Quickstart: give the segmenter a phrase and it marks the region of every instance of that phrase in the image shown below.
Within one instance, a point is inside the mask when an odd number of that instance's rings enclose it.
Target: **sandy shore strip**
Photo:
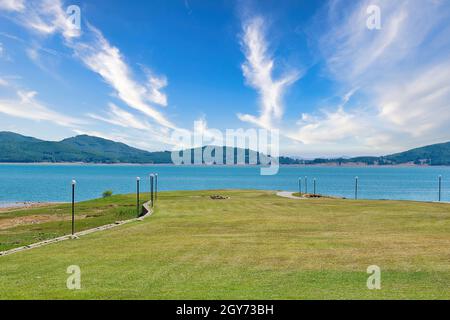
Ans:
[[[64,202],[37,202],[21,201],[19,202],[0,202],[0,213],[9,211],[34,208],[49,206],[54,205],[64,204]]]

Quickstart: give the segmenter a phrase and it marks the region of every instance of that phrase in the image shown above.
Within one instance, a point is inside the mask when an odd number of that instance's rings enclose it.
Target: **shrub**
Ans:
[[[103,195],[103,198],[111,197],[113,195],[113,191],[111,190],[107,190],[105,191],[104,191],[102,195]]]

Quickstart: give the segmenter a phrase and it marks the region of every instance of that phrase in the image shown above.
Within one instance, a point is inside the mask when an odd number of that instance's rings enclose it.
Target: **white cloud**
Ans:
[[[3,10],[12,11],[23,11],[25,8],[24,0],[0,0],[0,10],[3,9]]]
[[[91,113],[86,115],[92,118],[98,120],[112,124],[118,126],[126,128],[132,128],[142,130],[148,130],[150,127],[150,125],[140,120],[132,114],[123,110],[111,102],[109,105],[109,111],[106,117],[101,116]]]
[[[10,116],[37,121],[49,121],[62,126],[76,126],[86,123],[83,121],[57,112],[50,109],[35,99],[37,92],[33,91],[17,91],[18,100],[0,100],[0,112]]]
[[[167,106],[167,97],[162,91],[168,82],[165,76],[158,76],[148,72],[148,83],[142,84],[134,79],[131,68],[129,67],[119,49],[112,45],[108,41],[98,29],[88,24],[85,27],[86,32],[82,33],[72,25],[63,8],[61,0],[43,0],[37,3],[27,3],[27,8],[16,16],[16,21],[29,29],[43,35],[62,34],[64,38],[64,44],[73,50],[75,54],[84,64],[87,68],[101,76],[103,80],[115,90],[115,95],[129,106],[152,118],[158,125],[169,128],[177,128],[160,112],[150,103]],[[41,67],[39,51],[34,47],[27,50],[27,55]]]
[[[441,131],[447,132],[450,120],[450,62],[445,62],[412,75],[409,81],[404,81],[396,83],[388,83],[377,85],[379,114],[380,118],[393,124],[400,130],[409,133],[412,137],[425,136],[429,136],[430,139]]]
[[[60,33],[64,36],[65,39],[69,39],[81,36],[81,30],[74,25],[72,23],[65,11],[63,9],[61,0],[41,0],[41,1],[29,3],[25,10],[21,10],[22,14],[18,16],[18,21],[26,27],[38,33],[46,35]]]
[[[290,136],[306,143],[333,143],[340,146],[342,150],[352,149],[356,146],[361,150],[365,150],[369,147],[380,149],[394,148],[398,150],[419,145],[439,142],[450,139],[448,128],[450,117],[450,63],[448,59],[450,52],[450,28],[443,28],[450,20],[450,7],[445,1],[423,0],[370,0],[354,3],[343,1],[332,1],[325,12],[318,16],[318,21],[321,25],[317,35],[320,52],[325,60],[330,76],[341,90],[352,92],[352,88],[356,88],[361,98],[357,106],[342,108],[350,99],[353,93],[343,100],[343,104],[318,116],[306,116],[307,121],[300,122],[296,133]],[[366,8],[372,4],[377,4],[381,9],[382,30],[369,30],[366,26],[367,13]],[[355,127],[355,123],[364,123],[363,127]]]
[[[167,106],[167,97],[163,92],[162,94],[161,89],[165,88],[168,84],[167,78],[165,76],[159,77],[151,75],[149,75],[149,79],[148,80],[149,82],[147,92],[148,90],[148,97],[149,101],[158,104],[162,106]]]
[[[157,127],[150,125],[146,120],[142,119],[135,115],[122,109],[113,103],[109,103],[109,110],[104,116],[90,113],[86,115],[93,119],[97,120],[116,126],[129,129],[127,130],[128,136],[133,136],[133,140],[130,139],[126,140],[128,144],[131,144],[143,146],[147,146],[154,145],[155,142],[159,142],[168,145],[173,143],[170,137],[170,133],[168,128],[159,126]],[[125,136],[122,137],[125,141]],[[151,141],[151,144],[148,142]]]
[[[0,86],[8,86],[8,83],[5,79],[1,78],[0,79]]]
[[[111,45],[103,36],[100,31],[91,26],[88,26],[93,36],[93,40],[89,42],[70,42],[68,45],[73,48],[76,54],[90,70],[100,75],[106,83],[116,90],[117,97],[127,104],[128,106],[137,110],[154,119],[160,125],[170,128],[176,128],[163,114],[156,110],[148,102],[156,100],[161,103],[166,103],[166,97],[159,91],[167,82],[153,77],[149,86],[142,85],[134,80],[130,69],[125,62],[123,57],[118,48]]]
[[[245,22],[243,26],[244,33],[242,40],[242,45],[246,60],[242,67],[243,73],[246,80],[249,85],[258,91],[260,98],[260,113],[259,117],[246,114],[239,114],[238,116],[242,121],[246,121],[268,129],[273,127],[276,122],[280,120],[283,114],[283,107],[282,100],[285,90],[300,77],[298,70],[292,70],[278,79],[273,80],[274,60],[268,52],[268,46],[264,32],[264,20],[260,17],[256,17]]]
[[[315,116],[308,114],[303,114],[301,119],[298,123],[300,128],[293,137],[296,139],[301,141],[306,144],[323,143],[329,143],[351,138],[353,140],[358,137],[358,135],[364,132],[366,123],[362,123],[356,114],[346,112],[343,108],[340,108],[336,111],[327,111],[323,110],[319,116]]]
[[[414,26],[412,20],[415,20],[410,11],[414,6],[407,6],[405,0],[393,1],[372,1],[366,0],[353,3],[341,3],[334,0],[326,13],[329,18],[327,31],[319,40],[320,49],[324,55],[330,71],[337,79],[352,82],[357,86],[361,82],[366,83],[373,80],[373,76],[382,72],[377,67],[395,66],[424,36],[428,27],[424,25]],[[381,6],[382,30],[369,30],[365,24],[368,17],[366,10],[368,6],[373,4]],[[344,10],[349,13],[341,17]],[[413,36],[410,32],[416,32]]]
[[[303,152],[312,151],[319,152],[315,155],[325,156],[329,156],[333,153],[338,156],[342,156],[343,152],[347,155],[373,154],[382,150],[381,146],[390,151],[395,149],[386,146],[387,143],[391,143],[393,130],[381,122],[377,120],[377,111],[368,109],[358,108],[348,108],[347,105],[359,88],[353,88],[342,96],[341,101],[337,107],[331,107],[312,113],[303,113],[300,120],[297,121],[297,126],[294,130],[288,129],[283,130],[286,136],[302,144],[298,149]]]
[[[21,43],[24,43],[25,41],[19,37],[16,36],[2,31],[0,31],[0,35],[6,38],[14,40]]]

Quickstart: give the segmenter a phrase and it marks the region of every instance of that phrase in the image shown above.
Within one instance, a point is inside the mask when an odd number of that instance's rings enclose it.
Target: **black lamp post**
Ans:
[[[355,178],[355,200],[359,199],[358,198],[358,180],[359,180],[358,176],[356,177]]]
[[[299,194],[301,197],[302,193],[302,187],[301,183],[302,179],[300,178],[299,177],[298,182]]]
[[[305,176],[305,194],[309,193],[308,192],[308,178],[309,177]]]
[[[140,212],[140,177],[137,177],[136,180],[136,194],[137,200],[136,198],[137,202],[137,215],[139,218]]]
[[[441,201],[441,197],[442,181],[442,177],[443,176],[439,175],[439,195],[438,199],[439,197],[439,202]]]
[[[155,202],[157,201],[158,191],[158,175],[156,172],[155,177]]]
[[[72,230],[72,236],[74,235],[75,231],[74,218],[75,220],[75,192],[76,180],[72,180],[72,226],[71,224]]]
[[[154,174],[150,174],[150,191],[151,199],[150,197],[151,203],[152,208],[154,205]]]
[[[316,178],[314,178],[313,181],[313,187],[314,195],[316,195]]]

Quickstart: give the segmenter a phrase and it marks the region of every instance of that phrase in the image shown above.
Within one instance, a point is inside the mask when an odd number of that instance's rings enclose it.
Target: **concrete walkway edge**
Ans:
[[[153,208],[150,207],[150,201],[143,204],[143,207],[145,211],[145,214],[139,218],[135,218],[123,221],[118,221],[114,223],[78,232],[73,235],[67,235],[59,237],[20,247],[0,252],[0,257],[8,255],[27,250],[29,250],[51,244],[83,236],[93,233],[110,229],[132,222],[137,221],[141,221],[146,218],[153,214]]]

